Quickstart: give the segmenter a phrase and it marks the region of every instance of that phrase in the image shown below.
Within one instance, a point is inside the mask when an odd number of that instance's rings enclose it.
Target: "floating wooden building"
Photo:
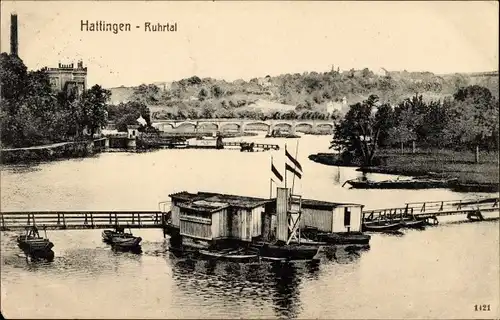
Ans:
[[[299,196],[290,194],[290,188],[277,188],[277,197],[271,199],[205,192],[191,193],[185,191],[169,195],[171,200],[170,234],[174,243],[181,246],[193,248],[215,248],[250,245],[257,243],[279,243],[283,245],[299,244],[307,239],[301,238],[301,228],[314,228],[323,233],[360,233],[362,224],[362,205],[346,203],[337,203],[307,199],[303,199]]]

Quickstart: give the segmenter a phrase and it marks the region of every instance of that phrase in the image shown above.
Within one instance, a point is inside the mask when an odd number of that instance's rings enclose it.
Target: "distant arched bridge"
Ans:
[[[188,129],[208,131],[238,131],[242,133],[246,130],[261,130],[265,129],[269,133],[277,129],[289,132],[291,134],[298,132],[333,132],[333,120],[261,120],[239,119],[198,119],[196,120],[154,120],[152,124],[155,128],[165,132],[175,130]]]

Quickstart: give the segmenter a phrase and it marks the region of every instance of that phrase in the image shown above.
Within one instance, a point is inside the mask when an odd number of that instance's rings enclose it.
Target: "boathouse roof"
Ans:
[[[180,202],[179,207],[198,211],[211,212],[219,211],[220,210],[229,207],[229,204],[220,202],[201,200],[192,202],[188,203],[181,203]]]
[[[196,194],[184,191],[177,193],[172,194],[168,195],[173,199],[176,199],[186,201],[195,201],[204,200],[210,202],[214,202],[225,203],[233,207],[246,208],[250,209],[267,203],[274,202],[276,199],[271,199],[252,197],[225,194],[206,192],[199,192]]]
[[[361,204],[347,203],[342,203],[323,201],[319,200],[307,199],[302,199],[302,207],[309,208],[327,209],[329,210],[337,207],[346,206],[362,206]]]

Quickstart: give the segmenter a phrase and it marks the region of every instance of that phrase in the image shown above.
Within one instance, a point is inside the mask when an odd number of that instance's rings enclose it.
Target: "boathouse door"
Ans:
[[[345,207],[344,210],[344,225],[346,228],[348,233],[350,231],[351,219],[351,208],[349,207]]]

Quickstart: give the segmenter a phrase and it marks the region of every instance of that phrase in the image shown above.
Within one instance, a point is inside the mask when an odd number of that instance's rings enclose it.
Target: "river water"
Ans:
[[[177,258],[167,252],[167,246],[160,230],[137,230],[133,233],[143,238],[143,254],[115,253],[101,241],[100,230],[65,231],[49,231],[48,236],[55,245],[55,260],[50,263],[28,261],[15,244],[15,232],[1,232],[1,311],[8,318],[317,318],[491,318],[499,316],[499,220],[476,223],[443,223],[424,231],[408,230],[401,236],[373,234],[370,249],[359,254],[349,254],[340,250],[334,258],[326,259],[316,266],[305,263],[294,263],[290,265],[218,263]],[[328,152],[329,136],[307,136],[298,139],[266,139],[262,137],[247,137],[242,140],[281,144],[282,150],[250,153],[233,150],[164,150],[140,154],[122,153],[104,153],[91,158],[66,160],[27,166],[4,166],[1,173],[1,209],[5,211],[24,210],[157,210],[159,201],[168,200],[168,194],[184,190],[193,192],[208,191],[254,196],[269,197],[270,157],[283,174],[285,142],[293,155],[299,140],[298,158],[305,174],[301,180],[287,179],[303,197],[340,202],[363,203],[367,208],[400,207],[406,202],[430,200],[446,200],[470,198],[476,194],[455,193],[444,189],[419,191],[401,190],[358,190],[341,187],[344,181],[361,175],[352,168],[329,167],[308,160],[309,153]],[[475,311],[475,305],[490,305],[490,311]],[[371,179],[383,179],[391,176],[372,173]]]

